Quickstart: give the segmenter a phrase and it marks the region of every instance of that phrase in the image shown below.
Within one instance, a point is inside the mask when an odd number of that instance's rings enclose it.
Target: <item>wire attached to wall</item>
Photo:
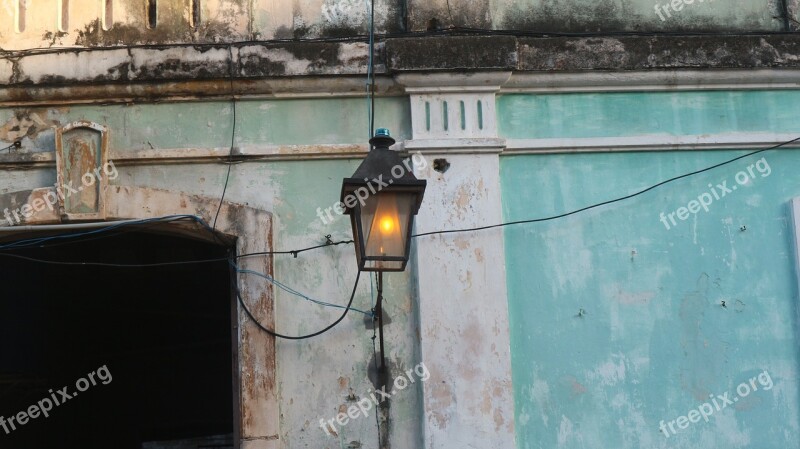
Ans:
[[[219,233],[199,217],[191,215],[176,215],[164,217],[117,223],[95,230],[76,233],[68,233],[47,237],[21,240],[0,246],[0,257],[13,257],[37,262],[64,265],[91,265],[126,268],[156,267],[160,266],[205,263],[227,260],[239,271],[234,261],[239,258],[279,254],[296,256],[300,253],[326,247],[352,243],[352,240],[335,242],[327,238],[327,243],[297,250],[250,253],[226,258],[167,262],[151,264],[117,264],[86,262],[70,262],[50,261],[6,253],[1,250],[17,249],[35,246],[43,246],[48,242],[93,235],[114,230],[121,227],[138,225],[162,221],[167,222],[185,219],[195,220],[215,236]],[[638,196],[671,182],[705,172],[763,152],[777,149],[800,141],[800,137],[766,148],[748,153],[708,167],[671,178],[629,195],[606,201],[558,215],[542,218],[509,222],[487,226],[439,231],[417,234],[411,237],[418,237],[441,234],[472,232],[514,225],[551,221]],[[246,313],[261,330],[277,337],[296,340],[314,337],[330,330],[343,320],[351,308],[360,275],[359,271],[349,302],[341,317],[332,324],[321,331],[308,335],[296,337],[283,335],[269,329],[259,323],[247,307],[242,298],[236,281],[236,294]]]
[[[658,183],[632,194],[588,206],[557,215],[541,218],[507,222],[486,226],[427,232],[413,235],[413,239],[432,235],[473,232],[515,225],[552,221],[582,212],[635,197],[674,181],[709,171],[714,169],[760,153],[781,148],[800,141],[800,137],[766,148],[748,153],[705,168],[674,177]],[[38,239],[29,239],[7,245],[0,245],[0,250],[17,247],[23,244],[19,242],[33,242],[36,246],[51,240],[78,237],[126,226],[178,217],[194,219],[201,223],[206,223],[198,217],[191,215],[177,215],[171,216],[112,225],[102,229],[83,233],[69,233]],[[333,241],[329,239],[326,243],[295,250],[287,250],[256,252],[238,255],[235,258],[240,258],[273,255],[291,255],[296,258],[299,254],[327,247],[353,243],[353,240]],[[169,264],[185,264],[209,262],[216,262],[222,259],[206,259],[204,260],[178,261]],[[106,264],[102,266],[128,267],[133,265],[117,264]],[[163,264],[136,265],[137,267],[144,266],[162,266]],[[97,264],[89,262],[77,262],[72,264]],[[212,227],[205,224],[212,232],[216,232]],[[34,260],[43,263],[48,262],[43,260]],[[0,251],[0,256],[6,255]]]
[[[350,297],[349,301],[342,314],[338,319],[328,326],[321,330],[310,334],[298,336],[291,336],[279,333],[264,326],[260,322],[251,312],[243,299],[237,282],[234,282],[235,292],[240,303],[245,313],[258,328],[269,335],[279,338],[291,340],[302,340],[315,337],[325,333],[337,326],[347,315],[350,310],[352,310],[352,305],[359,282],[361,271],[357,271],[356,277]],[[236,265],[231,262],[234,266]]]
[[[0,148],[0,152],[7,151],[9,151],[13,149],[17,150],[21,148],[22,142],[18,140],[7,146],[3,148]]]
[[[800,141],[800,137],[766,148],[748,153],[709,167],[674,177],[663,181],[632,194],[609,200],[557,215],[541,218],[515,221],[492,225],[477,227],[437,231],[427,232],[413,235],[412,238],[416,238],[426,236],[479,231],[516,225],[542,222],[555,220],[573,215],[603,206],[626,200],[643,194],[666,184],[688,177],[702,173],[766,151],[777,149],[791,144]]]
[[[375,31],[374,8],[374,0],[366,0],[368,9],[369,23],[368,27],[369,37],[368,41],[369,49],[368,71],[367,75],[368,105],[368,123],[369,131],[368,140],[374,136],[375,126],[375,92],[376,88],[375,73]]]
[[[234,61],[232,48],[232,44],[228,46],[229,58],[229,76],[231,103],[232,115],[232,122],[230,148],[228,156],[227,171],[223,190],[215,216],[212,225],[212,229],[216,229],[217,220],[223,205],[229,182],[231,173],[231,169],[233,162],[233,155],[235,143],[237,119],[236,101],[234,87]]]

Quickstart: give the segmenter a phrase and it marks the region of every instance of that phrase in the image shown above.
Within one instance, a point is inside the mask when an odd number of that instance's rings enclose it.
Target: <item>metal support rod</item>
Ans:
[[[384,342],[383,325],[383,312],[382,308],[383,296],[382,294],[383,290],[382,272],[378,272],[377,287],[377,296],[378,294],[376,310],[378,317],[379,338],[379,342],[381,362],[380,369],[384,370],[386,369],[385,352]]]
[[[390,391],[389,384],[389,372],[386,363],[384,339],[383,326],[383,285],[382,272],[378,272],[377,277],[377,291],[378,297],[376,307],[376,311],[378,318],[378,327],[380,354],[380,365],[377,369],[377,376],[380,389],[385,392]],[[390,449],[389,434],[389,425],[390,405],[389,398],[384,398],[375,411],[379,414],[379,449]]]

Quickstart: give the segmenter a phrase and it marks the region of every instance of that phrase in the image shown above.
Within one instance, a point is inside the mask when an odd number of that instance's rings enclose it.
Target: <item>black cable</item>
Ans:
[[[635,193],[582,208],[558,215],[542,218],[509,222],[493,225],[479,227],[429,232],[412,235],[412,238],[433,235],[454,233],[478,231],[520,224],[534,223],[554,220],[562,218],[595,208],[629,199],[643,194],[658,187],[677,180],[705,172],[734,162],[747,157],[767,151],[777,149],[795,142],[800,141],[800,136],[789,141],[778,144],[771,147],[751,152],[706,168],[674,177],[658,183]]]
[[[232,123],[230,149],[229,149],[227,173],[226,176],[223,190],[212,226],[212,230],[216,230],[216,225],[219,214],[223,205],[230,177],[233,161],[232,159],[234,150],[236,131],[237,118],[236,111],[236,102],[234,88],[234,77],[232,45],[228,45],[229,55],[229,71],[230,89],[232,112]]]
[[[324,244],[318,245],[297,250],[283,251],[271,251],[248,253],[236,256],[237,259],[240,258],[256,256],[263,255],[292,255],[296,258],[298,254],[309,251],[330,246],[336,246],[344,244],[350,244],[355,242],[352,240],[347,240],[343,241],[333,242],[328,242]]]
[[[229,260],[229,257],[202,259],[144,264],[129,264],[98,262],[72,262],[48,260],[2,252],[0,252],[0,257],[8,257],[46,264],[63,265],[108,267],[125,268],[143,268],[190,264],[212,263]],[[258,256],[271,255],[293,255],[329,246],[334,246],[353,243],[352,239],[347,241],[334,242],[293,251],[273,251],[249,253],[235,256],[235,259]],[[52,245],[41,246],[38,248],[48,248]]]
[[[50,248],[67,245],[83,243],[108,238],[116,237],[136,232],[145,232],[150,229],[164,223],[168,223],[185,219],[190,219],[190,216],[177,218],[173,220],[153,221],[147,224],[135,224],[135,227],[128,229],[124,229],[120,227],[118,232],[112,232],[105,234],[100,234],[93,237],[82,238],[69,241],[70,240],[57,243],[47,243],[46,245],[32,246],[28,248],[33,249],[39,249]],[[0,250],[3,250],[2,245],[0,245]],[[80,234],[76,234],[76,236],[80,236]]]
[[[588,210],[629,199],[671,182],[711,170],[760,153],[780,148],[793,143],[800,141],[800,137],[766,148],[745,154],[700,170],[695,171],[668,179],[635,193],[582,208],[558,215],[542,218],[509,222],[487,226],[430,232],[412,235],[412,238],[432,235],[478,231],[514,225],[549,221],[569,216]],[[92,265],[118,267],[126,267],[130,266],[141,267],[200,263],[217,262],[222,259],[213,259],[130,265],[86,262],[57,262],[31,258],[25,258],[28,260],[45,263],[53,262],[64,265]],[[296,250],[282,251],[269,251],[248,253],[235,256],[236,259],[248,257],[271,255],[292,255],[296,257],[301,253],[327,247],[353,243],[353,239],[335,242],[329,241],[323,244]],[[75,237],[107,231],[130,225],[140,225],[141,222],[117,224],[88,233],[64,234],[38,239],[32,239],[13,243],[11,249],[22,248],[21,243],[30,242],[31,247],[50,240]],[[160,223],[190,218],[196,221],[212,232],[216,232],[201,219],[195,216],[184,215],[159,219]],[[10,248],[0,245],[0,251]],[[6,255],[15,257],[6,253],[0,252],[0,256]],[[141,223],[149,223],[154,220],[145,220]]]
[[[377,332],[376,313],[376,309],[373,305],[372,312],[373,316],[372,318],[373,334],[371,338],[372,342],[373,352],[373,357],[375,365],[376,379],[380,379],[378,365],[378,359],[376,346]],[[381,432],[379,415],[380,407],[376,406],[375,411],[377,432],[378,436],[379,443],[378,448],[383,449]],[[370,277],[371,287],[372,285],[372,280]],[[376,274],[376,283],[377,281],[377,272]]]
[[[263,326],[250,311],[243,299],[238,284],[238,278],[233,282],[238,300],[249,319],[261,330],[270,335],[276,337],[291,340],[300,340],[307,339],[326,333],[340,323],[346,316],[350,310],[358,287],[361,271],[359,270],[356,277],[351,295],[347,305],[342,315],[335,321],[332,324],[321,330],[308,335],[298,336],[290,336],[278,333]]]
[[[456,29],[457,27],[453,18],[453,17],[450,4],[450,0],[446,1],[447,10],[450,22],[450,28],[452,29]]]
[[[9,151],[13,148],[19,149],[21,146],[21,141],[18,140],[18,141],[13,142],[12,144],[6,147],[2,148],[0,148],[0,152],[7,151]]]
[[[78,231],[60,234],[46,237],[26,239],[20,240],[5,244],[0,244],[0,250],[15,249],[35,246],[55,240],[59,240],[86,236],[90,236],[111,231],[128,226],[136,226],[153,223],[168,223],[187,219],[191,219],[199,223],[209,230],[211,229],[203,220],[196,216],[183,214],[131,221],[113,222],[106,227],[85,231]]]
[[[369,53],[370,51],[369,62],[370,66],[368,71],[371,78],[370,83],[370,119],[369,117],[370,125],[370,139],[374,136],[375,130],[375,91],[376,87],[375,74],[375,65],[374,61],[375,55],[375,35],[374,12],[374,0],[371,0],[370,5],[370,26],[369,35],[370,37],[369,42],[370,46]]]
[[[784,22],[784,31],[791,32],[791,28],[790,21],[791,18],[788,6],[788,0],[781,0],[781,4],[780,4],[783,22]]]
[[[184,261],[179,261],[143,264],[124,264],[97,262],[71,262],[47,260],[14,254],[0,252],[0,257],[6,257],[24,260],[39,263],[55,265],[72,266],[92,266],[118,268],[140,268],[159,267],[181,265],[211,263],[230,260],[226,257],[210,259],[204,259]]]

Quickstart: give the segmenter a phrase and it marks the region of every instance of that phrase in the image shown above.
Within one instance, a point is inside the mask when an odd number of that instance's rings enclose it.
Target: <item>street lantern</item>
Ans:
[[[341,201],[344,205],[345,214],[350,215],[358,264],[361,271],[404,271],[409,258],[411,233],[414,215],[418,213],[426,186],[426,180],[419,180],[413,175],[411,161],[404,161],[397,152],[388,148],[396,142],[390,135],[388,130],[382,128],[377,130],[370,143],[373,147],[351,178],[344,178],[341,193]]]

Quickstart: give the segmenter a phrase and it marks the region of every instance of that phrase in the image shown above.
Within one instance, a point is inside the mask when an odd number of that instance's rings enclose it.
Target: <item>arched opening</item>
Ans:
[[[233,447],[238,400],[236,309],[231,293],[231,271],[225,259],[228,248],[217,242],[178,236],[170,225],[149,225],[145,227],[127,228],[14,250],[3,249],[1,253],[59,262],[107,262],[113,264],[159,264],[176,261],[223,258],[213,263],[148,267],[93,266],[50,264],[0,255],[0,272],[6,280],[0,306],[0,446],[21,449],[79,449],[121,448],[174,449],[188,447]],[[46,235],[39,233],[14,236],[13,241]]]

